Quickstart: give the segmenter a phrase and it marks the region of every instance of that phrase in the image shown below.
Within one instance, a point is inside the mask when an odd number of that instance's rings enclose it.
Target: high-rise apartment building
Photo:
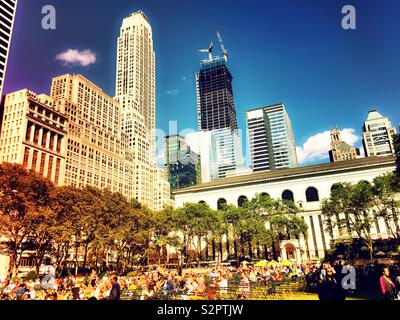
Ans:
[[[296,151],[295,140],[289,116],[283,104],[278,104],[269,106],[248,111],[246,114],[248,144],[251,167],[254,172],[283,169],[297,167],[298,163]]]
[[[174,135],[166,136],[164,140],[164,163],[171,189],[174,190],[185,188],[201,183],[201,179],[200,156],[191,150],[186,142],[185,138],[176,134]]]
[[[152,208],[154,207],[154,185],[157,179],[156,175],[155,146],[155,53],[153,47],[152,29],[148,19],[143,12],[138,11],[125,18],[122,23],[117,43],[117,59],[115,97],[120,103],[122,114],[122,130],[128,134],[129,140],[128,144],[133,154],[135,168],[134,175],[133,192],[138,201]]]
[[[58,185],[64,185],[67,130],[67,117],[55,108],[53,101],[48,95],[38,95],[26,89],[12,93],[6,94],[4,102],[4,109],[2,123],[2,129],[0,137],[0,163],[4,162],[21,164],[28,170],[33,170],[52,181]]]
[[[364,122],[363,133],[363,141],[366,157],[379,156],[385,156],[390,155],[395,153],[394,145],[393,140],[393,135],[396,134],[396,129],[392,125],[390,121],[387,117],[383,117],[379,112],[375,110],[369,111],[367,120]]]
[[[7,65],[8,58],[12,35],[18,0],[1,0],[0,3],[0,99],[1,101],[2,93]]]
[[[105,93],[98,87],[87,79],[80,75],[66,74],[52,79],[51,94],[55,108],[67,116],[68,120],[68,132],[66,154],[65,183],[79,187],[90,185],[102,188],[107,188],[114,192],[119,192],[129,198],[134,198],[133,185],[134,185],[133,174],[135,169],[132,154],[129,147],[129,136],[121,130],[121,111],[117,101]]]
[[[332,128],[330,134],[331,136],[331,149],[329,152],[330,160],[331,162],[335,162],[351,160],[357,159],[357,156],[361,155],[360,154],[359,149],[351,146],[342,140],[341,137],[340,130],[337,128],[333,129]]]

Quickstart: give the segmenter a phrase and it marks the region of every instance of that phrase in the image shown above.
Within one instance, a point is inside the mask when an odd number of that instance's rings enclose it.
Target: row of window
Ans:
[[[317,202],[320,200],[318,190],[314,187],[308,187],[305,193],[307,202]],[[283,191],[281,196],[282,200],[290,201],[294,201],[294,195],[292,191],[287,189]],[[217,202],[217,207],[220,211],[227,203],[226,199],[222,198],[220,198]],[[242,207],[244,203],[248,201],[248,198],[245,196],[240,196],[237,201],[237,206]],[[263,192],[259,196],[266,197],[270,197],[268,193]],[[205,201],[201,201],[198,203],[205,203]]]

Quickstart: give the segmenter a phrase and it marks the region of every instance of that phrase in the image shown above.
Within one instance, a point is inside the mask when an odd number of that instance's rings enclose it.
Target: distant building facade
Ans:
[[[360,154],[360,153],[359,149],[351,146],[342,140],[341,137],[340,130],[337,128],[333,129],[332,128],[330,134],[331,136],[331,149],[329,152],[330,161],[333,162],[352,160],[356,159]]]
[[[107,188],[113,192],[118,192],[130,199],[135,197],[133,185],[137,182],[133,179],[135,170],[132,153],[129,148],[129,138],[126,133],[121,131],[121,114],[119,103],[82,75],[67,74],[52,79],[51,96],[54,101],[55,108],[67,116],[68,120],[68,131],[66,155],[65,184],[80,187],[91,185],[102,189]]]
[[[246,114],[247,132],[248,145],[250,161],[250,166],[254,172],[266,171],[297,167],[298,165],[294,134],[292,128],[290,119],[284,106],[282,103],[273,105],[248,111]]]
[[[58,185],[64,185],[65,173],[67,137],[67,117],[56,108],[51,98],[45,94],[38,95],[26,89],[5,95],[3,110],[2,127],[0,138],[0,162],[16,163],[21,165],[28,170],[33,170],[52,181]]]
[[[171,197],[171,190],[170,185],[168,181],[167,175],[167,171],[163,168],[155,167],[156,172],[154,174],[156,178],[156,182],[154,184],[154,201],[153,210],[157,211],[161,211],[165,206],[174,206],[174,202]]]
[[[377,110],[372,110],[368,112],[368,117],[364,124],[363,131],[363,141],[366,157],[379,156],[385,156],[395,154],[393,139],[393,135],[396,134],[396,129],[392,125],[390,121],[387,117],[383,117]]]
[[[166,170],[171,189],[174,190],[185,188],[201,183],[201,171],[200,156],[196,153],[192,151],[186,142],[185,138],[177,134],[165,137],[164,142],[164,166]]]
[[[243,169],[244,162],[241,150],[241,138],[236,130],[232,132],[229,128],[209,131],[200,131],[188,134],[186,137],[186,141],[192,150],[200,155],[201,171],[201,179],[202,183],[210,182],[210,181],[223,178],[233,172]]]

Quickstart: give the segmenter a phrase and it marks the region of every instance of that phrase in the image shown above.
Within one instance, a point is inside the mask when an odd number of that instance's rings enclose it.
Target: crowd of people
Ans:
[[[152,271],[148,270],[136,271],[123,275],[118,275],[114,273],[107,273],[99,275],[94,270],[88,275],[67,276],[63,278],[48,276],[41,279],[30,280],[14,279],[0,285],[0,299],[5,300],[118,300],[123,299],[146,300],[160,300],[177,299],[181,300],[204,299],[241,299],[258,298],[251,295],[253,288],[263,286],[267,292],[274,293],[270,289],[288,281],[304,282],[308,292],[316,292],[321,300],[344,300],[347,293],[341,281],[346,274],[341,271],[345,265],[342,261],[334,264],[311,262],[299,264],[293,261],[289,264],[283,265],[279,263],[262,266],[258,266],[243,262],[239,267],[218,265],[211,268],[189,269],[185,271],[166,269],[160,267]],[[380,297],[389,300],[395,300],[400,290],[400,273],[396,278],[392,278],[389,268],[384,268],[379,279]],[[364,268],[362,274],[358,271],[357,275],[358,285],[362,282],[373,281],[368,268]]]

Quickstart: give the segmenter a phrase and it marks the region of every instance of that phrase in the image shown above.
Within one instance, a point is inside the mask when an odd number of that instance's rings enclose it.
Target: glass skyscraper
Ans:
[[[254,172],[274,170],[280,169],[297,167],[298,163],[294,136],[289,117],[284,105],[282,103],[248,111],[246,115],[248,144],[251,167]]]
[[[192,151],[186,142],[184,138],[179,135],[171,135],[164,138],[164,153],[165,167],[170,185],[171,190],[181,189],[195,185],[201,182],[200,156]]]

